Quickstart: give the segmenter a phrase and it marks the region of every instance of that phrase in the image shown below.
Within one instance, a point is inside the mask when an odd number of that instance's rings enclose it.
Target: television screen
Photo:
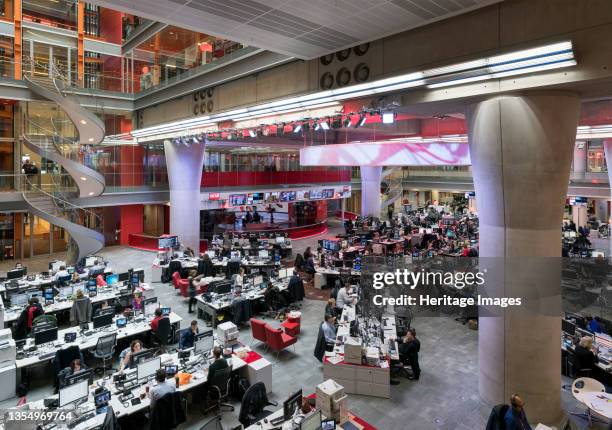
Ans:
[[[297,191],[296,198],[298,200],[302,200],[306,198],[306,192],[302,191]]]
[[[249,196],[252,200],[254,202],[259,202],[264,200],[264,193],[251,193],[253,194],[249,194]]]
[[[321,199],[323,198],[323,194],[322,190],[312,190],[310,193],[310,199]]]
[[[160,249],[175,248],[178,246],[178,237],[176,236],[171,236],[169,237],[160,237],[158,240],[158,248]]]
[[[233,194],[229,196],[229,200],[230,206],[238,206],[245,205],[247,200],[246,198],[246,194]]]
[[[280,195],[280,199],[282,202],[295,201],[296,199],[296,192],[294,191],[287,191],[285,192],[281,192]]]
[[[324,189],[322,193],[324,199],[330,199],[334,197],[334,189]]]

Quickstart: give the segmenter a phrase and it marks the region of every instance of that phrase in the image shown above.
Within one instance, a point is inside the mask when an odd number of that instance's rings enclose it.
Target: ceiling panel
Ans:
[[[195,31],[201,32],[299,58],[310,59],[345,48],[420,26],[503,0],[305,0],[91,0],[92,3]]]

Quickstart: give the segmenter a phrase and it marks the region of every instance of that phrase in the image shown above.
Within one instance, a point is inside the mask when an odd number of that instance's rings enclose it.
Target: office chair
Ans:
[[[213,392],[216,397],[213,405],[205,409],[205,413],[211,410],[216,409],[222,410],[220,409],[225,406],[230,411],[234,411],[234,407],[231,405],[223,402],[228,400],[230,392],[231,372],[232,370],[230,366],[229,367],[215,371],[209,382],[209,386],[208,391],[210,396]],[[211,399],[209,395],[209,403]]]
[[[108,335],[100,337],[97,342],[96,346],[92,353],[95,358],[102,359],[103,363],[103,367],[98,367],[93,370],[97,373],[101,371],[103,376],[105,375],[107,370],[116,370],[111,368],[107,368],[106,365],[107,360],[112,360],[114,353],[116,345],[116,341],[117,333],[113,333]]]
[[[224,430],[224,428],[221,421],[222,417],[221,415],[215,415],[206,422],[199,430]]]
[[[278,403],[268,401],[265,384],[262,382],[257,382],[249,387],[242,398],[239,416],[239,421],[245,428],[263,419],[274,412],[265,410],[265,406],[277,406]]]
[[[170,341],[172,333],[172,327],[169,318],[161,318],[158,323],[157,329],[154,335],[157,343],[160,347],[160,353],[166,353],[166,348]]]

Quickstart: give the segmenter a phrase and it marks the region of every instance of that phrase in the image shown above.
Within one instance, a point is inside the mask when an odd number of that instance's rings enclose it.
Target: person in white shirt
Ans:
[[[234,286],[242,286],[243,284],[245,271],[243,267],[241,267],[238,274],[236,274],[236,276],[234,280]]]
[[[65,266],[61,265],[63,266],[60,266],[59,270],[55,275],[54,280],[57,281],[61,278],[62,278],[70,276]]]
[[[150,407],[154,408],[156,401],[160,399],[169,393],[172,393],[176,391],[176,382],[172,379],[167,381],[165,369],[161,368],[156,371],[155,378],[157,382],[157,385],[150,389],[148,395],[150,399]]]
[[[336,300],[336,307],[340,309],[341,310],[346,305],[352,305],[354,301],[350,296],[351,292],[350,289],[350,285],[349,287],[343,286],[338,292],[338,294]]]
[[[336,339],[335,317],[329,314],[325,315],[325,320],[322,324],[322,329],[325,339],[326,343],[331,344],[335,343]]]

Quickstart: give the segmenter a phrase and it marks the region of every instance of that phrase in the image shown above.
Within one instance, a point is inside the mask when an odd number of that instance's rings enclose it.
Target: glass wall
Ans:
[[[49,76],[49,65],[53,60],[65,79],[70,81],[73,86],[77,83],[77,52],[76,48],[71,48],[51,45],[32,40],[25,39],[23,45],[23,57],[25,62],[28,57],[34,58],[35,64],[25,67],[30,67],[29,71],[40,77]]]
[[[607,172],[607,168],[604,151],[603,145],[603,141],[598,140],[596,141],[591,141],[587,142],[587,171],[595,173],[602,172]]]
[[[0,18],[7,20],[13,20],[14,13],[13,12],[14,4],[13,0],[0,0]]]
[[[39,23],[49,26],[61,28],[76,31],[77,15],[77,2],[73,0],[23,0],[22,5],[22,12],[23,20]]]
[[[0,36],[0,77],[14,78],[14,70],[13,66],[14,58],[14,38],[7,36]]]
[[[299,154],[295,152],[265,153],[254,153],[252,147],[248,151],[226,152],[211,150],[206,151],[205,155],[204,172],[271,172],[321,170],[319,167],[313,167],[301,166],[299,162]],[[325,170],[333,170],[339,168],[330,167]]]

